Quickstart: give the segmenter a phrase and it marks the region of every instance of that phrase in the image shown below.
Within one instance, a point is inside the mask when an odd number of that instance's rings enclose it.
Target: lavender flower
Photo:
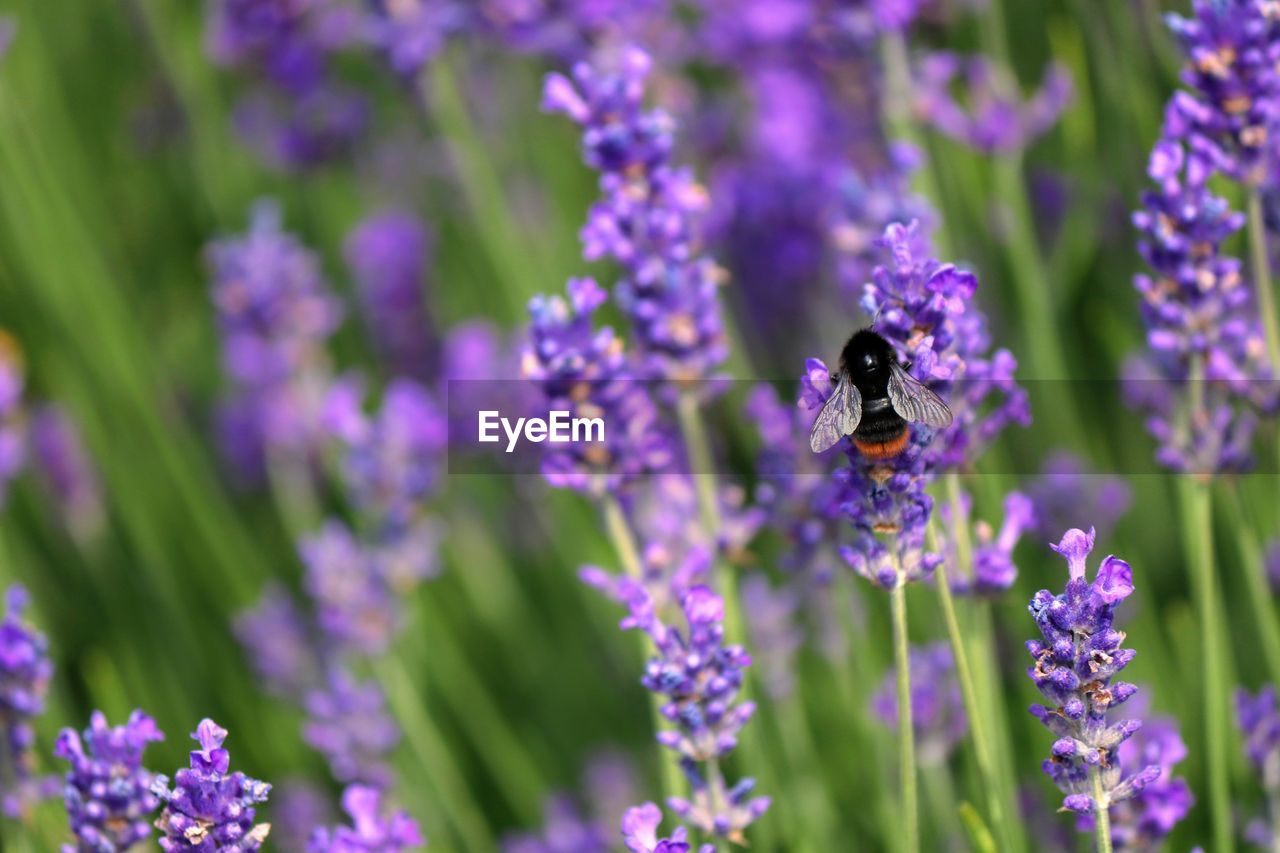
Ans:
[[[601,173],[600,186],[603,197],[592,209],[582,235],[587,260],[609,257],[621,264],[625,275],[618,285],[619,305],[630,319],[645,377],[671,382],[709,378],[728,355],[716,295],[721,273],[711,259],[699,255],[699,221],[709,205],[706,191],[694,181],[690,172],[671,164],[675,122],[665,111],[644,109],[645,82],[651,70],[651,57],[635,47],[623,50],[617,69],[608,71],[582,63],[575,66],[572,81],[560,74],[549,74],[544,88],[543,109],[564,113],[581,126],[585,161]]]
[[[24,587],[13,585],[5,592],[6,612],[0,626],[0,814],[16,818],[34,801],[44,795],[44,783],[33,775],[35,763],[33,750],[35,735],[31,721],[44,711],[44,701],[52,671],[45,636],[23,621],[22,614],[29,601]]]
[[[1017,569],[1012,560],[1013,550],[1025,531],[1035,525],[1035,506],[1026,495],[1015,491],[1006,496],[1004,504],[1004,518],[998,534],[986,521],[980,521],[973,525],[972,576],[967,574],[968,568],[960,564],[954,553],[955,542],[948,539],[947,544],[950,551],[948,557],[958,570],[951,580],[953,589],[959,594],[975,594],[983,596],[997,596],[1010,588],[1017,578]],[[971,499],[967,493],[961,493],[960,506],[950,505],[943,508],[944,530],[950,529],[954,538],[956,524],[969,526]]]
[[[279,208],[263,202],[254,209],[249,234],[212,243],[207,254],[214,276],[212,294],[223,338],[223,362],[232,386],[232,402],[240,413],[235,422],[251,435],[238,441],[259,444],[271,452],[309,450],[319,442],[318,418],[329,376],[324,345],[341,320],[341,309],[324,282],[317,257],[281,229]]]
[[[1114,556],[1105,557],[1093,581],[1086,580],[1086,560],[1094,545],[1094,531],[1068,530],[1054,549],[1068,560],[1069,580],[1064,592],[1056,595],[1044,589],[1035,594],[1028,606],[1044,639],[1027,641],[1027,648],[1035,662],[1027,673],[1051,705],[1032,705],[1030,711],[1058,738],[1042,768],[1065,794],[1063,809],[1090,814],[1132,798],[1162,775],[1161,764],[1151,763],[1135,771],[1123,767],[1117,749],[1143,725],[1136,718],[1108,724],[1107,713],[1133,696],[1138,689],[1132,684],[1112,680],[1134,658],[1134,650],[1121,648],[1125,634],[1112,628],[1116,606],[1134,591],[1130,564]],[[1095,801],[1090,774],[1099,773],[1103,800]]]
[[[1273,4],[1256,0],[1192,0],[1193,17],[1170,15],[1165,19],[1189,59],[1181,78],[1191,91],[1177,91],[1166,108],[1164,133],[1173,139],[1182,140],[1211,163],[1211,167],[1247,185],[1257,186],[1269,179],[1280,90],[1280,39],[1280,16]]]
[[[281,850],[305,850],[316,828],[330,824],[335,817],[328,793],[312,782],[296,778],[286,780],[273,788],[272,805],[272,836],[273,846]]]
[[[1274,685],[1265,685],[1254,695],[1243,689],[1236,690],[1237,721],[1243,735],[1246,755],[1257,771],[1269,804],[1268,821],[1259,820],[1251,823],[1247,830],[1250,839],[1261,846],[1270,846],[1280,835],[1280,702]]]
[[[631,853],[687,853],[692,849],[687,840],[687,831],[684,826],[677,827],[670,837],[659,839],[657,835],[657,829],[662,820],[662,813],[658,806],[652,803],[646,803],[641,806],[628,810],[621,820],[623,842]],[[709,843],[701,847],[699,853],[714,853],[715,847]]]
[[[308,623],[290,593],[277,583],[272,582],[266,588],[255,606],[239,614],[234,621],[234,633],[247,652],[251,664],[269,692],[283,698],[299,698],[307,687],[318,679],[320,663]]]
[[[744,609],[751,617],[747,626],[752,647],[761,665],[764,688],[771,698],[777,701],[792,695],[795,683],[795,658],[804,642],[804,634],[798,622],[798,613],[803,602],[800,590],[790,584],[774,586],[764,574],[756,573],[745,578],[741,585],[740,594]]]
[[[524,834],[505,839],[502,846],[503,853],[608,853],[610,846],[606,832],[600,824],[584,817],[570,796],[551,796],[544,807],[544,825],[538,834]]]
[[[352,819],[352,827],[342,826],[333,829],[317,828],[307,848],[308,853],[395,853],[423,846],[425,842],[415,821],[405,811],[396,812],[388,816],[383,814],[381,793],[377,789],[353,784],[345,790],[342,798],[343,808]]]
[[[1071,101],[1073,94],[1071,79],[1065,68],[1055,65],[1046,70],[1043,87],[1025,103],[1021,103],[1014,84],[984,57],[962,58],[949,52],[937,52],[924,59],[916,78],[916,110],[922,118],[942,133],[988,154],[1006,153],[1023,149],[1053,126]],[[962,74],[968,93],[968,111],[949,92],[954,80]]]
[[[105,715],[96,710],[82,738],[74,729],[64,729],[58,739],[54,754],[72,763],[66,778],[65,803],[76,844],[64,845],[64,853],[118,853],[146,840],[151,834],[150,815],[159,807],[159,800],[151,790],[152,774],[142,766],[142,755],[148,743],[165,739],[154,720],[139,710],[134,710],[125,726],[109,727]]]
[[[913,647],[910,653],[912,724],[916,733],[921,765],[938,765],[944,763],[969,730],[950,647],[946,642]],[[884,724],[896,730],[899,720],[896,693],[896,674],[890,670],[872,700],[872,709]]]
[[[101,487],[97,471],[85,448],[77,425],[60,406],[48,404],[37,409],[33,414],[30,427],[30,445],[36,469],[42,474],[64,522],[71,532],[81,538],[90,537],[100,529],[104,520]]]
[[[1273,591],[1280,593],[1280,540],[1273,540],[1268,544],[1265,552],[1264,563],[1271,587]]]
[[[939,473],[972,461],[990,441],[1010,423],[1028,424],[1030,416],[1026,394],[1014,381],[1015,358],[1005,350],[991,351],[984,316],[970,304],[978,284],[975,275],[929,258],[917,223],[906,226],[897,223],[887,228],[880,244],[892,255],[890,264],[876,268],[871,282],[864,284],[863,311],[876,319],[876,330],[894,345],[900,357],[911,364],[911,374],[945,398],[956,416],[952,425],[937,435],[931,429],[913,423],[905,452],[890,460],[871,461],[849,448],[850,466],[836,473],[851,499],[842,507],[855,528],[856,540],[840,552],[858,573],[884,588],[929,576],[940,558],[924,549],[924,532],[933,508],[925,487]],[[815,413],[831,393],[828,368],[820,360],[810,359],[801,383],[800,406]]]
[[[0,19],[0,60],[6,55],[12,44],[17,32],[17,24],[15,19],[11,16],[2,16]]]
[[[27,452],[25,431],[23,425],[21,406],[25,381],[20,353],[12,338],[0,329],[0,506],[4,503],[9,483],[20,473],[25,464]]]
[[[190,752],[190,767],[178,770],[171,788],[169,777],[158,775],[152,785],[152,791],[165,805],[155,826],[161,830],[160,845],[166,853],[216,853],[244,853],[258,850],[269,834],[270,824],[255,824],[255,805],[267,801],[271,785],[246,777],[242,772],[228,773],[230,755],[222,746],[228,732],[206,717],[192,735],[201,748]]]
[[[334,777],[344,783],[356,782],[384,789],[389,785],[393,773],[385,760],[400,739],[400,730],[388,713],[384,694],[376,681],[360,682],[346,668],[335,666],[330,669],[324,685],[311,691],[304,700],[308,717],[303,729],[303,739],[327,759]]]
[[[1055,451],[1046,458],[1039,477],[1026,490],[1034,505],[1034,529],[1037,535],[1047,538],[1062,530],[1077,527],[1088,518],[1095,519],[1098,536],[1105,538],[1128,509],[1131,501],[1131,489],[1122,478],[1093,472],[1087,468],[1084,461],[1067,451]]]
[[[1142,308],[1151,356],[1143,375],[1130,371],[1127,391],[1131,404],[1149,412],[1148,428],[1161,444],[1156,457],[1162,465],[1178,471],[1201,473],[1242,470],[1251,464],[1250,442],[1255,420],[1249,408],[1268,403],[1257,398],[1257,383],[1250,381],[1265,375],[1262,336],[1248,287],[1242,281],[1239,260],[1219,254],[1219,245],[1243,225],[1243,218],[1206,188],[1210,166],[1199,153],[1187,154],[1179,143],[1163,140],[1153,149],[1148,172],[1159,188],[1143,194],[1143,207],[1132,219],[1142,236],[1138,248],[1155,275],[1136,275],[1134,284],[1143,297]],[[1182,414],[1178,404],[1191,407],[1193,396],[1182,397],[1161,384],[1188,382],[1197,383],[1186,390],[1199,394],[1199,406]]]
[[[266,164],[285,172],[307,171],[346,156],[368,124],[369,108],[364,98],[349,88],[335,84],[327,84],[299,96],[261,91],[245,97],[236,106],[234,113],[235,126],[242,139]]]
[[[1112,843],[1119,850],[1155,850],[1194,805],[1194,798],[1185,780],[1171,777],[1175,765],[1186,757],[1187,749],[1179,734],[1176,722],[1170,719],[1157,717],[1148,720],[1138,732],[1119,746],[1116,755],[1121,767],[1158,766],[1162,776],[1150,783],[1135,796],[1112,806],[1110,814]],[[1093,815],[1079,815],[1077,828],[1083,832],[1094,833]],[[1141,697],[1136,697],[1134,705],[1141,704]],[[1132,712],[1142,712],[1131,706]]]
[[[366,218],[348,236],[345,248],[346,259],[355,276],[372,339],[393,371],[423,381],[434,376],[438,366],[437,342],[434,338],[425,292],[428,259],[432,241],[426,228],[416,217],[400,211],[387,211]]]
[[[674,14],[670,0],[540,0],[534,3],[523,0],[480,0],[477,4],[479,24],[498,38],[506,46],[518,51],[568,60],[579,58],[593,49],[622,41],[637,40],[654,44],[664,44],[663,40],[651,37],[657,32],[674,37],[679,33],[671,19]],[[667,52],[675,50],[669,37],[665,42]]]
[[[550,409],[570,411],[573,417],[601,417],[608,425],[604,442],[568,444],[552,450],[543,459],[543,473],[550,483],[595,495],[623,489],[641,476],[662,470],[671,464],[671,441],[658,422],[658,412],[624,350],[623,343],[610,328],[593,329],[592,316],[605,300],[605,294],[592,279],[571,279],[568,285],[568,302],[558,297],[535,297],[529,305],[532,317],[531,340],[523,358],[522,373],[540,386]]]
[[[436,56],[443,48],[446,42],[465,22],[465,4],[449,0],[442,2],[428,0],[372,0],[373,18],[369,28],[371,40],[383,53],[390,68],[398,75],[412,81]]]
[[[658,733],[658,742],[679,754],[693,791],[693,799],[672,798],[668,804],[682,818],[702,830],[740,843],[743,830],[766,810],[771,802],[768,797],[749,798],[755,781],[747,778],[728,788],[720,772],[719,761],[737,745],[737,734],[755,712],[754,702],[734,703],[743,681],[743,671],[752,661],[741,647],[723,645],[724,601],[704,586],[693,586],[680,602],[688,632],[664,624],[655,613],[653,601],[637,582],[629,601],[630,615],[622,622],[624,628],[640,628],[651,637],[658,654],[649,661],[642,683],[650,690],[671,700],[661,707],[661,714],[677,728]]]

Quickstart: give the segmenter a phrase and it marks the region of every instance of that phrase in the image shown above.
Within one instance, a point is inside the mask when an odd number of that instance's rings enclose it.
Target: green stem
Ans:
[[[498,280],[507,296],[502,313],[509,318],[521,311],[527,298],[536,288],[538,273],[544,266],[536,263],[532,270],[528,259],[536,257],[521,238],[521,233],[510,213],[501,179],[472,120],[455,74],[452,57],[444,56],[429,64],[420,84],[424,99],[429,102],[433,116],[442,132],[464,196],[478,225],[474,230],[482,242]]]
[[[1208,796],[1213,832],[1212,850],[1228,853],[1234,849],[1227,757],[1227,715],[1225,705],[1227,694],[1217,598],[1210,485],[1184,476],[1180,481],[1184,526],[1190,539],[1188,552],[1201,630],[1202,685],[1204,693],[1205,747],[1208,775]]]
[[[1097,843],[1097,853],[1112,853],[1112,847],[1109,810],[1109,800],[1103,788],[1101,770],[1096,766],[1091,766],[1089,772],[1092,785],[1092,792],[1095,805],[1095,832]]]
[[[692,476],[695,483],[701,523],[711,548],[716,549],[716,581],[719,592],[724,599],[726,640],[732,643],[743,643],[746,639],[739,604],[736,573],[729,561],[719,554],[718,541],[722,527],[713,459],[697,397],[692,393],[681,393],[677,405],[677,414]]]
[[[903,850],[907,853],[919,853],[919,837],[914,725],[911,698],[909,646],[905,591],[906,580],[901,571],[896,584],[890,592],[895,656],[898,712],[899,758],[901,778],[901,794],[903,821]]]
[[[607,493],[602,500],[602,506],[607,534],[626,574],[639,582],[643,575],[642,561],[636,541],[626,517],[616,497]],[[685,781],[675,752],[662,746],[659,753],[661,785],[664,797],[684,794]],[[660,694],[649,691],[651,716],[655,734],[663,729],[666,720],[661,711],[663,702]],[[653,651],[652,640],[644,634],[641,640],[641,654],[644,659]]]
[[[959,626],[945,560],[936,568],[936,584],[954,659],[966,714],[969,720],[975,755],[986,790],[991,823],[1007,845],[1011,846],[1007,839],[1000,784],[996,774],[995,763],[984,722],[986,718],[979,703],[976,684],[965,641]]]
[[[434,789],[440,800],[433,808],[453,825],[465,849],[492,849],[495,842],[478,801],[465,783],[463,774],[433,718],[427,712],[424,702],[413,686],[415,682],[397,655],[389,654],[373,663],[374,670],[387,696],[389,704],[417,761],[418,779]]]
[[[1254,277],[1258,311],[1261,315],[1268,355],[1273,377],[1280,377],[1280,334],[1272,282],[1264,216],[1260,192],[1254,188],[1248,194],[1248,230],[1252,272]]]
[[[1238,490],[1232,488],[1230,492],[1244,576],[1248,587],[1248,598],[1259,633],[1263,653],[1273,682],[1280,685],[1280,620],[1277,619],[1266,574],[1265,558],[1254,527],[1247,519],[1244,503]]]

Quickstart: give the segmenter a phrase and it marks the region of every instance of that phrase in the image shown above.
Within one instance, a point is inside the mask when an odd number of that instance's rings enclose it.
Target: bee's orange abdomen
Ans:
[[[877,460],[893,458],[905,450],[909,439],[909,432],[904,426],[903,430],[895,437],[886,441],[878,442],[869,442],[861,440],[855,435],[852,440],[854,445],[862,455],[870,459]]]

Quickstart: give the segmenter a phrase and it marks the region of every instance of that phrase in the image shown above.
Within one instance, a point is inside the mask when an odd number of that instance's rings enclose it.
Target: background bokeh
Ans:
[[[81,726],[96,707],[115,720],[142,706],[170,736],[148,752],[148,766],[166,770],[185,764],[186,734],[205,715],[229,728],[234,765],[268,781],[329,778],[322,761],[300,740],[300,713],[261,690],[230,625],[271,578],[296,587],[301,575],[292,522],[268,490],[237,485],[221,458],[212,424],[224,380],[204,247],[214,238],[245,231],[256,199],[277,199],[285,227],[320,254],[330,284],[352,307],[331,345],[334,365],[384,380],[343,259],[343,240],[363,217],[391,205],[417,213],[436,234],[424,287],[438,328],[483,318],[518,336],[529,297],[589,271],[608,281],[608,265],[582,262],[577,234],[596,189],[571,123],[539,111],[542,78],[566,59],[477,37],[450,40],[416,86],[386,71],[376,54],[342,56],[337,74],[368,97],[371,129],[339,154],[308,168],[278,168],[246,143],[232,116],[253,75],[209,60],[202,4],[138,0],[0,0],[19,28],[0,66],[0,324],[18,343],[31,399],[59,401],[77,422],[102,481],[102,525],[89,535],[71,535],[38,477],[17,480],[0,515],[0,581],[26,584],[57,667],[46,714],[37,722],[44,768],[59,727]],[[979,518],[997,519],[1005,492],[1032,486],[1053,451],[1072,450],[1096,473],[1124,472],[1132,506],[1097,546],[1131,560],[1137,589],[1124,625],[1138,654],[1126,677],[1148,688],[1151,707],[1180,721],[1191,752],[1180,768],[1200,802],[1169,843],[1179,851],[1206,839],[1198,638],[1172,479],[1148,464],[1154,445],[1120,399],[1119,366],[1145,340],[1131,278],[1140,265],[1128,221],[1181,59],[1153,1],[988,0],[993,9],[943,2],[917,30],[915,45],[999,53],[1029,90],[1052,58],[1069,70],[1076,96],[1059,122],[1024,153],[985,155],[934,132],[923,135],[927,187],[947,234],[939,255],[975,270],[996,340],[1020,356],[1024,380],[1092,379],[1051,392],[1058,414],[1009,435],[965,481]],[[396,754],[397,800],[419,818],[435,850],[490,850],[505,833],[538,827],[552,791],[583,797],[587,765],[604,749],[635,763],[640,798],[656,799],[658,768],[634,638],[617,630],[618,608],[578,581],[579,565],[616,563],[591,505],[534,477],[446,477],[432,508],[446,530],[441,575],[413,590],[407,625],[379,673],[405,735]],[[851,577],[832,592],[851,625],[850,647],[834,658],[811,636],[794,661],[796,687],[786,699],[763,703],[757,723],[770,766],[745,769],[775,801],[757,850],[889,849],[894,845],[892,740],[868,706],[892,658],[884,594]],[[727,269],[735,378],[773,380],[788,399],[808,354],[833,360],[844,335],[866,320],[842,306],[827,245],[802,283],[760,281],[770,239],[786,230],[771,224],[743,243],[721,228],[708,248]],[[1025,711],[1036,692],[1024,675],[1023,641],[1035,633],[1024,604],[1035,589],[1060,587],[1064,571],[1043,530],[1018,547],[1019,581],[994,609],[1002,701],[1018,783],[1039,806],[1028,834],[1045,839],[1071,827],[1039,765],[1051,738]],[[667,67],[659,51],[653,95],[683,122],[681,155],[713,189],[746,107],[734,71],[701,54],[695,41]],[[1277,530],[1274,464],[1219,488],[1219,567],[1231,642],[1227,683],[1255,687],[1268,677],[1246,611],[1240,549]],[[1028,225],[1043,248],[1041,271],[1067,374],[1039,373],[1027,358],[1045,329],[1027,313],[1012,241]],[[963,750],[943,768],[924,771],[926,845],[939,850],[958,828],[948,801],[978,798],[973,761]],[[757,436],[740,413],[741,394],[709,411],[716,449],[750,489]],[[910,590],[914,640],[944,639],[931,591]],[[1242,814],[1261,799],[1234,733],[1229,760]],[[752,548],[754,570],[776,578],[780,538],[766,531]],[[52,805],[39,813],[41,850],[61,837],[64,816]],[[780,198],[800,212],[816,200],[800,182]],[[1009,164],[1032,209],[1018,209],[1008,192]],[[1096,506],[1071,507],[1073,524],[1093,524]]]

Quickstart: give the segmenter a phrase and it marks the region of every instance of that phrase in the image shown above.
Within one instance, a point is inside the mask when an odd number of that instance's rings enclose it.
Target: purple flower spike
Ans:
[[[962,58],[950,53],[940,52],[927,57],[916,76],[916,109],[924,119],[942,133],[988,154],[1021,150],[1051,128],[1073,100],[1072,80],[1064,67],[1054,65],[1046,71],[1042,88],[1025,103],[1021,103],[1013,82],[1004,78],[989,61],[981,57]],[[949,92],[953,82],[960,75],[964,78],[968,99],[967,111]]]
[[[151,789],[153,774],[141,766],[143,753],[149,743],[165,739],[154,720],[139,710],[134,710],[125,726],[109,727],[103,713],[95,711],[82,737],[74,729],[64,729],[58,737],[54,755],[71,762],[71,769],[66,775],[65,804],[76,843],[63,846],[64,853],[114,853],[125,850],[147,839],[151,833],[151,816],[160,802]]]
[[[768,797],[750,798],[753,780],[745,779],[729,789],[717,768],[705,779],[700,768],[710,762],[716,762],[735,748],[738,733],[754,713],[754,703],[734,704],[743,683],[743,672],[752,659],[741,647],[723,645],[723,600],[704,585],[691,586],[680,603],[687,629],[683,630],[660,621],[653,600],[640,583],[632,583],[629,601],[630,614],[622,626],[639,628],[649,634],[659,654],[649,661],[642,683],[653,692],[669,697],[660,714],[676,728],[658,733],[659,743],[677,752],[692,788],[692,800],[673,798],[669,804],[678,815],[701,830],[739,843],[743,830],[769,807]]]
[[[376,345],[394,372],[424,381],[432,377],[438,365],[437,341],[433,334],[433,324],[427,308],[425,286],[432,241],[426,227],[415,217],[404,212],[386,211],[369,217],[360,223],[347,238],[345,248],[346,263],[354,272],[369,329]]]
[[[423,846],[425,842],[415,821],[405,812],[397,812],[388,816],[383,816],[380,792],[376,789],[353,784],[345,790],[342,798],[343,808],[352,819],[352,827],[342,826],[333,829],[317,828],[308,846],[308,853],[395,853]]]
[[[33,415],[30,430],[32,458],[56,503],[64,524],[73,535],[82,538],[90,537],[101,529],[104,519],[100,479],[83,443],[78,426],[62,408],[52,403],[39,408]]]
[[[385,696],[376,682],[360,682],[347,670],[335,666],[330,672],[324,685],[309,692],[304,699],[308,717],[303,729],[303,738],[311,746],[326,757],[335,778],[342,782],[357,782],[382,788],[388,786],[393,776],[385,759],[400,739],[400,729],[386,710]]]
[[[642,477],[671,467],[675,443],[662,428],[657,408],[624,349],[623,341],[608,327],[594,328],[593,316],[607,296],[593,279],[572,279],[567,286],[567,298],[535,296],[528,307],[532,318],[530,342],[523,356],[522,374],[540,385],[549,410],[569,410],[572,417],[599,417],[608,425],[603,441],[585,441],[555,446],[543,457],[543,472],[550,484],[596,495],[624,489]]]
[[[0,330],[0,506],[4,505],[9,483],[21,472],[26,462],[27,452],[27,434],[23,424],[22,401],[25,379],[21,357],[16,342],[6,333]]]
[[[1238,259],[1220,254],[1222,244],[1243,226],[1244,216],[1232,211],[1226,200],[1212,194],[1206,185],[1213,169],[1202,150],[1162,139],[1153,152],[1148,171],[1157,188],[1142,194],[1143,208],[1132,216],[1140,235],[1139,249],[1151,272],[1135,276],[1134,285],[1141,295],[1149,354],[1126,371],[1126,395],[1131,405],[1148,414],[1148,429],[1159,442],[1158,461],[1173,470],[1203,475],[1248,469],[1252,462],[1250,443],[1256,419],[1253,408],[1269,409],[1275,401],[1265,382],[1254,381],[1269,378],[1261,325]],[[1186,382],[1201,380],[1200,407],[1192,413]]]
[[[687,830],[682,826],[676,828],[669,837],[658,839],[658,828],[663,818],[661,810],[655,803],[646,803],[641,806],[629,809],[622,818],[622,835],[624,843],[630,853],[687,853],[692,849],[687,840]],[[700,853],[714,853],[714,845],[707,844],[700,848]]]
[[[1044,538],[1056,535],[1059,531],[1079,526],[1086,519],[1096,519],[1097,534],[1105,539],[1118,521],[1128,510],[1132,497],[1128,484],[1122,478],[1096,473],[1087,468],[1084,461],[1066,451],[1056,451],[1045,460],[1041,477],[1027,489],[1036,510],[1035,532]]]
[[[968,727],[951,651],[946,642],[912,648],[910,653],[912,722],[916,732],[921,765],[942,765],[967,733]],[[889,671],[872,701],[872,709],[884,724],[896,729],[898,722],[895,672]]]
[[[159,842],[165,853],[247,853],[258,850],[269,834],[270,824],[255,824],[255,806],[267,800],[272,786],[245,776],[242,772],[228,774],[230,755],[222,746],[228,732],[209,719],[204,719],[192,735],[201,748],[190,753],[190,768],[177,770],[172,788],[169,778],[163,775],[156,776],[151,790],[165,805],[155,826],[163,832]]]
[[[1238,689],[1236,695],[1237,722],[1244,737],[1245,752],[1258,774],[1269,803],[1280,802],[1280,700],[1275,686],[1267,684],[1254,695],[1243,689]],[[1249,840],[1262,847],[1269,847],[1280,835],[1280,815],[1272,809],[1265,819],[1260,818],[1250,823],[1245,832]]]
[[[28,601],[25,588],[14,584],[5,594],[6,612],[0,624],[0,738],[4,741],[0,754],[0,814],[15,818],[45,794],[45,781],[34,777],[35,759],[33,751],[35,736],[32,721],[44,711],[44,701],[52,671],[45,636],[23,621],[22,615]]]
[[[1168,15],[1167,24],[1181,43],[1188,60],[1181,77],[1191,91],[1179,91],[1169,102],[1165,116],[1165,134],[1183,141],[1212,161],[1214,168],[1246,184],[1256,186],[1266,181],[1271,168],[1280,90],[1280,14],[1273,3],[1256,0],[1192,0],[1193,16]]]
[[[1113,628],[1115,606],[1134,591],[1129,564],[1112,556],[1106,557],[1094,581],[1088,581],[1086,562],[1094,543],[1094,534],[1071,529],[1054,549],[1069,561],[1069,578],[1065,592],[1056,595],[1044,589],[1034,595],[1029,606],[1043,639],[1027,641],[1027,649],[1035,661],[1027,673],[1051,705],[1033,705],[1030,710],[1058,739],[1042,768],[1066,795],[1062,808],[1086,814],[1134,798],[1162,774],[1162,765],[1153,761],[1137,769],[1125,767],[1117,750],[1143,725],[1137,718],[1108,723],[1107,712],[1131,698],[1138,690],[1131,684],[1113,680],[1134,657],[1134,650],[1121,648],[1126,634]],[[1105,801],[1094,802],[1090,770],[1100,774]]]
[[[586,260],[610,257],[622,267],[624,276],[617,286],[618,302],[633,327],[642,377],[669,383],[711,378],[728,354],[716,296],[723,274],[711,259],[700,255],[701,221],[709,206],[708,194],[689,171],[671,164],[675,122],[665,111],[644,109],[645,84],[652,65],[649,55],[632,46],[621,51],[616,67],[607,69],[580,62],[574,69],[572,81],[558,74],[549,75],[544,90],[544,108],[566,114],[581,126],[585,161],[600,172],[602,199],[593,206],[582,234]]]

